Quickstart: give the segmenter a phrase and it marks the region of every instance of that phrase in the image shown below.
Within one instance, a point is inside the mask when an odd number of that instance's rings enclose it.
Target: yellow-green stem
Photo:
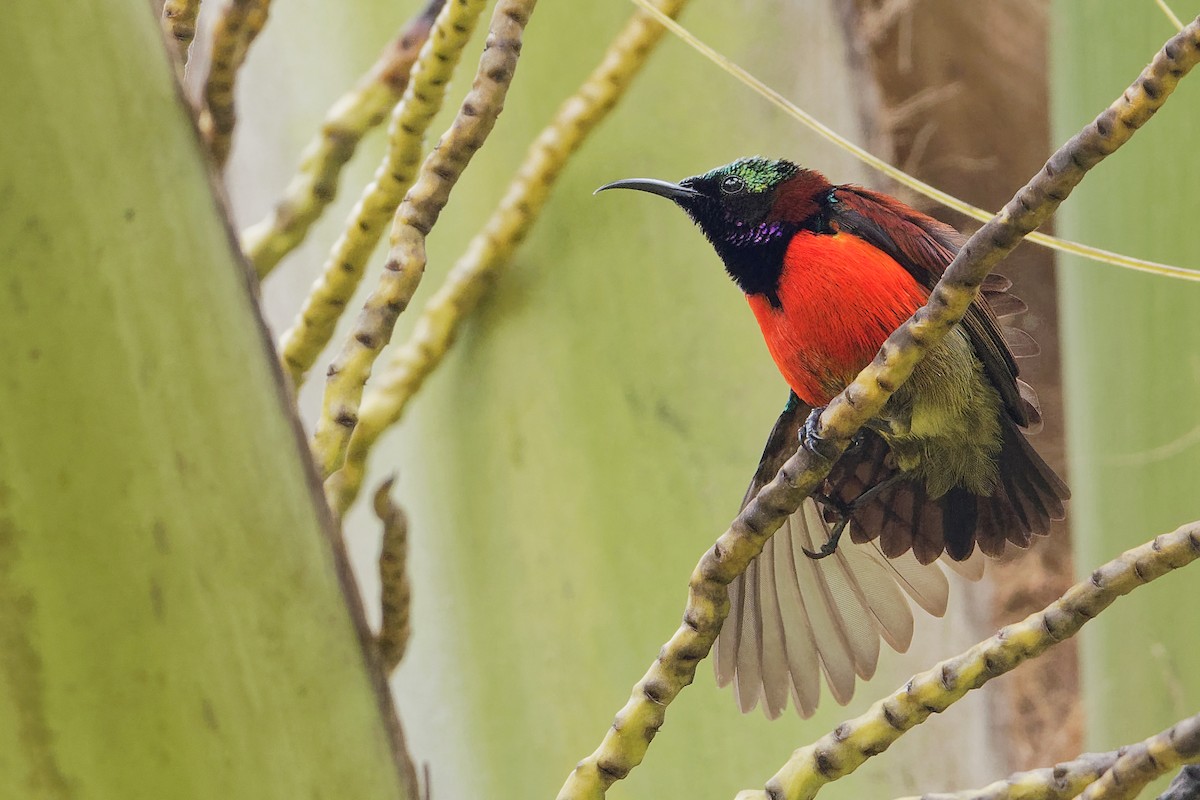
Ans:
[[[1076,530],[1075,555],[1085,563],[1131,546],[1130,531],[1143,526],[1166,528],[1196,514],[1195,476],[1200,473],[1200,428],[1194,399],[1200,391],[1200,373],[1191,367],[1200,333],[1200,289],[1113,273],[1099,273],[1072,257],[1058,263],[1059,309],[1068,454],[1073,494],[1072,523]],[[1183,665],[1200,663],[1200,638],[1179,635],[1178,608],[1195,597],[1193,586],[1176,582],[1173,590],[1155,594],[1135,608],[1116,608],[1080,642],[1080,670],[1085,744],[1089,749],[1107,750],[1128,739],[1130,730],[1145,736],[1200,708],[1200,685]],[[1141,250],[1178,263],[1197,263],[1197,251],[1186,211],[1200,204],[1200,152],[1186,144],[1194,139],[1200,86],[1191,78],[1130,151],[1090,179],[1054,221],[1059,232],[1128,250]],[[1050,4],[1053,60],[1052,128],[1070,131],[1169,28],[1169,22],[1153,8],[1130,16],[1121,0],[1098,0],[1081,5],[1062,0]],[[1144,691],[1138,703],[1113,703],[1135,685]],[[1172,4],[1195,14],[1200,3]],[[1146,790],[1151,798],[1167,784]]]
[[[189,49],[196,32],[196,21],[200,7],[200,0],[165,0],[162,11],[162,20],[165,29],[176,43],[180,60],[183,64],[187,63]]]
[[[271,800],[324,797],[415,800],[394,759],[394,714],[339,533],[327,510],[243,260],[231,241],[217,174],[196,136],[192,112],[174,77],[175,59],[148,4],[89,0],[66,2],[5,1],[0,73],[14,77],[0,94],[5,213],[0,213],[0,245],[4,276],[0,316],[0,570],[0,799],[59,800],[70,797]]]
[[[566,161],[605,117],[632,82],[663,35],[663,29],[640,12],[634,14],[607,50],[604,57],[576,92],[562,104],[553,120],[536,138],[500,204],[421,313],[411,337],[393,353],[383,371],[362,400],[358,424],[351,437],[345,463],[325,484],[332,508],[344,514],[359,493],[365,473],[367,455],[381,434],[400,419],[408,403],[448,352],[460,328],[495,281],[540,214]],[[659,7],[669,15],[679,14],[687,0],[665,0]]]
[[[334,328],[360,281],[368,259],[403,196],[411,184],[420,163],[425,132],[443,102],[447,86],[487,0],[464,0],[446,4],[434,22],[434,30],[422,48],[401,101],[394,110],[388,132],[388,149],[373,178],[358,201],[330,253],[295,322],[282,336],[280,347],[283,366],[297,388],[333,334]]]
[[[382,483],[375,493],[373,506],[383,528],[379,567],[381,587],[381,622],[377,643],[385,670],[389,675],[398,666],[406,650],[410,634],[410,608],[411,588],[407,573],[408,522],[404,511],[389,496],[395,478],[389,478]]]
[[[981,788],[952,792],[927,793],[917,797],[906,797],[899,800],[1071,800],[1113,766],[1118,756],[1117,752],[1086,754],[1076,759],[1050,767],[1016,773],[1003,780]],[[738,800],[748,800],[756,796],[755,792],[740,793]]]
[[[229,0],[217,20],[213,32],[210,70],[203,91],[203,104],[198,121],[201,132],[218,167],[225,165],[229,155],[236,118],[234,95],[237,74],[245,60],[249,48],[266,23],[271,0]]]
[[[1114,766],[1078,796],[1080,800],[1132,800],[1154,779],[1166,774],[1184,764],[1200,762],[1200,714],[1184,720],[1167,730],[1138,744],[1123,748]]]
[[[327,114],[318,134],[304,150],[298,172],[286,188],[282,197],[267,217],[245,229],[241,236],[242,247],[260,279],[265,278],[282,259],[303,241],[311,226],[335,198],[341,170],[351,158],[364,135],[382,123],[402,96],[408,84],[410,72],[445,0],[431,0],[428,6],[407,24],[353,89],[338,99]]]
[[[495,126],[518,63],[523,32],[537,0],[499,0],[473,86],[463,102],[453,123],[423,164],[420,175],[396,213],[389,256],[377,288],[368,299],[342,349],[328,369],[322,413],[313,436],[313,452],[326,478],[341,466],[356,421],[362,393],[376,358],[390,339],[397,318],[408,305],[422,277],[426,263],[425,238],[434,225],[460,175]]]

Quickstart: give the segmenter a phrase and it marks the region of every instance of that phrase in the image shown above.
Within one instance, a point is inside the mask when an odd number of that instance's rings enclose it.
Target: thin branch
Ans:
[[[1094,571],[1088,579],[1070,588],[1058,601],[1022,621],[1002,628],[996,635],[965,652],[911,678],[906,685],[856,719],[845,722],[813,744],[796,750],[779,772],[768,781],[763,792],[741,792],[739,800],[810,800],[826,784],[850,774],[870,757],[883,752],[902,735],[935,713],[940,713],[970,692],[1077,633],[1083,625],[1125,594],[1200,557],[1200,522],[1193,522],[1126,553]]]
[[[218,167],[223,167],[229,155],[233,131],[236,121],[234,90],[237,74],[245,60],[249,48],[266,23],[271,0],[229,0],[219,15],[213,30],[211,64],[203,92],[203,105],[199,117],[199,129]]]
[[[190,46],[196,34],[196,22],[200,7],[201,0],[165,0],[162,11],[162,22],[165,29],[176,43],[181,64],[187,64]]]
[[[382,620],[380,632],[374,641],[385,681],[383,692],[389,698],[388,707],[394,707],[386,688],[386,679],[400,662],[406,648],[409,636],[409,602],[411,594],[406,572],[407,520],[403,511],[391,498],[389,494],[394,482],[394,477],[384,481],[377,490],[374,499],[374,509],[383,526],[383,543],[380,561]],[[395,708],[393,732],[395,745],[394,751],[402,779],[405,800],[417,800],[428,795],[429,784],[428,768],[425,769],[424,794],[406,739],[398,709]]]
[[[982,788],[949,793],[929,793],[916,797],[901,798],[900,800],[1071,800],[1110,769],[1120,754],[1115,752],[1082,755],[1077,759],[1050,767],[1015,773],[1002,781],[998,781]],[[743,793],[749,797],[755,797],[754,793]]]
[[[1122,749],[1114,766],[1080,795],[1078,800],[1133,800],[1148,783],[1185,763],[1194,763],[1200,761],[1200,713],[1184,720],[1167,730],[1142,742]]]
[[[411,593],[406,571],[407,543],[407,520],[403,511],[391,498],[389,494],[395,478],[387,478],[377,490],[374,499],[374,509],[383,526],[383,540],[380,563],[382,622],[375,644],[385,678],[391,674],[400,662],[406,649],[409,637],[409,605]],[[396,709],[394,729],[395,751],[402,779],[405,800],[417,800],[428,797],[429,785],[428,767],[426,766],[423,792],[400,719]]]
[[[377,642],[385,673],[390,675],[400,663],[406,650],[410,635],[410,610],[411,588],[407,573],[408,523],[404,511],[389,497],[395,478],[388,478],[377,488],[374,498],[374,510],[383,527],[381,551],[379,559],[379,575],[381,583],[381,623]]]
[[[351,438],[344,466],[326,482],[326,492],[336,513],[344,513],[357,497],[364,479],[367,455],[381,434],[400,419],[408,403],[448,352],[462,326],[482,298],[493,285],[540,214],[567,160],[605,117],[632,82],[664,33],[661,27],[637,11],[611,44],[600,62],[575,93],[561,105],[552,121],[535,139],[501,203],[421,313],[410,338],[397,349],[363,398],[358,425]],[[687,0],[663,0],[659,7],[670,16],[680,12]]]
[[[401,98],[408,84],[411,70],[445,0],[431,0],[426,8],[410,21],[386,48],[372,67],[351,90],[338,99],[327,114],[318,134],[305,149],[297,174],[285,189],[282,197],[266,218],[248,227],[241,235],[242,247],[261,279],[271,272],[280,260],[303,241],[311,226],[335,198],[342,168],[351,158],[364,135],[382,123]]]
[[[358,201],[330,253],[295,322],[282,336],[280,347],[283,366],[297,388],[332,336],[336,323],[360,282],[368,259],[414,177],[421,160],[423,137],[435,114],[440,110],[450,78],[488,0],[458,0],[446,4],[438,15],[432,33],[421,50],[402,99],[393,112],[388,133],[388,149],[373,178]]]
[[[322,412],[313,435],[313,452],[322,475],[327,478],[343,464],[350,437],[357,422],[362,395],[376,358],[390,339],[398,316],[408,305],[422,277],[427,260],[425,242],[459,177],[491,132],[500,113],[518,63],[524,30],[537,0],[500,0],[496,8],[474,83],[451,126],[423,164],[419,176],[397,211],[392,232],[392,244],[379,284],[367,300],[340,353],[329,366]]]
[[[992,213],[977,207],[922,181],[855,144],[788,100],[781,94],[709,46],[676,22],[660,20],[676,35],[707,58],[815,133],[896,182],[961,214],[985,222],[992,218]],[[1037,232],[1028,234],[1028,240],[1051,249],[1140,272],[1190,281],[1200,281],[1200,271],[1138,258]],[[631,0],[640,7],[648,7],[650,0]]]
[[[1200,715],[1196,715],[1149,739],[1108,753],[1086,754],[1077,759],[1048,768],[1016,773],[1007,778],[982,788],[948,793],[928,793],[899,800],[1068,800],[1078,797],[1094,800],[1114,800],[1134,797],[1150,781],[1184,763],[1200,761]],[[749,792],[738,796],[747,799],[760,796]],[[1186,771],[1176,780],[1187,779]]]
[[[1183,767],[1171,782],[1166,791],[1159,796],[1156,800],[1196,800],[1200,795],[1200,763],[1193,763]]]
[[[890,395],[907,379],[918,360],[962,318],[991,267],[1015,247],[1022,237],[1046,220],[1091,167],[1118,148],[1163,104],[1178,82],[1200,59],[1200,23],[1199,19],[1169,41],[1123,96],[1053,155],[1041,172],[994,218],[968,240],[931,293],[929,302],[886,341],[876,358],[822,413],[820,454],[802,447],[754,498],[698,564],[691,578],[683,623],[636,686],[628,703],[619,713],[598,749],[578,764],[559,793],[559,800],[602,797],[606,789],[641,763],[650,740],[664,721],[667,706],[694,677],[698,662],[708,654],[729,610],[726,587],[761,551],[766,541],[820,483],[862,424],[879,414]]]

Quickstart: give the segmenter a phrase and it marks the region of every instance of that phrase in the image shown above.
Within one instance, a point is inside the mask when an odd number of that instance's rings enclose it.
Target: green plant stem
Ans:
[[[1185,764],[1200,762],[1200,714],[1184,720],[1159,734],[1144,741],[1122,749],[1113,767],[1079,795],[1079,800],[1132,800],[1153,780]]]
[[[283,192],[283,196],[266,218],[246,228],[241,235],[242,247],[261,280],[267,276],[282,259],[303,241],[311,226],[335,198],[342,169],[351,158],[364,135],[382,123],[403,96],[414,64],[445,1],[431,0],[426,8],[411,20],[352,89],[336,101],[327,114],[318,134],[304,150],[298,172]]]
[[[383,527],[381,550],[379,558],[379,573],[381,588],[381,624],[377,640],[385,671],[390,674],[401,663],[410,635],[410,610],[411,588],[407,573],[408,523],[405,513],[389,496],[395,478],[388,478],[377,490],[374,497],[374,510]]]
[[[398,316],[408,305],[422,277],[426,263],[425,238],[437,220],[461,174],[491,132],[501,112],[518,63],[523,31],[536,5],[536,0],[499,0],[472,89],[462,103],[455,120],[423,164],[417,180],[398,209],[393,227],[392,246],[378,285],[368,299],[342,349],[328,369],[322,412],[313,435],[313,450],[322,475],[327,477],[342,466],[350,437],[357,422],[362,393],[376,358],[390,339]]]
[[[1015,773],[1007,778],[984,787],[956,792],[938,792],[903,798],[899,800],[1071,800],[1113,766],[1118,756],[1117,752],[1095,754],[1085,754],[1076,759],[1050,767]],[[755,797],[755,792],[742,793],[748,797]]]
[[[196,22],[200,8],[200,0],[165,0],[162,11],[162,21],[165,29],[170,37],[176,42],[177,50],[181,63],[186,65],[188,58],[188,52],[196,32]]]
[[[462,327],[485,294],[493,286],[538,217],[568,159],[611,110],[639,72],[663,35],[662,28],[639,12],[634,14],[606,51],[606,55],[535,140],[498,207],[478,235],[474,237],[442,285],[423,308],[410,338],[398,347],[363,397],[358,424],[351,436],[344,465],[326,482],[327,495],[337,514],[346,512],[360,492],[370,451],[383,432],[400,420],[409,402],[446,355]],[[663,0],[661,10],[670,15],[679,14],[687,0]]]
[[[271,0],[229,0],[219,16],[213,30],[210,70],[203,91],[203,102],[198,121],[201,132],[218,167],[223,167],[229,156],[236,119],[234,91],[238,72],[243,64],[251,45],[266,23]]]
[[[280,350],[284,368],[297,389],[332,336],[334,328],[361,279],[367,261],[415,175],[421,160],[423,138],[435,114],[440,110],[450,80],[479,17],[486,5],[486,0],[465,0],[446,4],[435,20],[434,29],[420,52],[401,102],[395,107],[389,127],[387,151],[372,180],[364,190],[326,260],[321,273],[304,302],[297,320],[281,337]]]

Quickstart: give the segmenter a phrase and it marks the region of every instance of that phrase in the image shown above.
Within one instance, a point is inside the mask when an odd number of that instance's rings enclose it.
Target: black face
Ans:
[[[764,222],[773,206],[778,184],[751,183],[745,176],[729,170],[741,162],[681,182],[681,186],[694,190],[704,197],[704,201],[689,205],[681,203],[715,246],[739,247],[761,243],[778,235],[778,227]]]
[[[746,294],[765,294],[773,305],[778,305],[777,288],[784,253],[788,243],[800,225],[772,213],[781,185],[800,172],[799,168],[787,161],[773,161],[756,157],[739,160],[704,174],[685,179],[678,184],[646,179],[625,180],[606,185],[600,189],[627,188],[650,192],[671,199],[686,211],[713,245],[731,276]]]

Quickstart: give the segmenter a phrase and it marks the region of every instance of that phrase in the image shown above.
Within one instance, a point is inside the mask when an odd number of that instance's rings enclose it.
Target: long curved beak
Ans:
[[[655,179],[626,179],[613,182],[598,188],[594,194],[611,189],[632,189],[662,196],[677,202],[686,202],[703,196],[701,192],[677,184]]]

